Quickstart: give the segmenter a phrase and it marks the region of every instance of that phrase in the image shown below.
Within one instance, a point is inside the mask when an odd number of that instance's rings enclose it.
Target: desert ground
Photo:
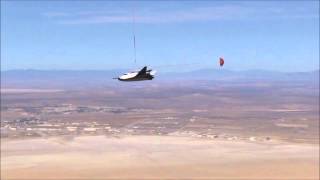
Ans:
[[[61,86],[49,88],[32,86],[17,87],[10,84],[1,91],[1,179],[161,179],[300,179],[319,179],[319,88],[316,81],[268,80],[246,81],[198,81],[179,83],[158,81],[136,84],[105,84],[91,88],[86,87],[68,88]]]
[[[2,141],[1,179],[109,179],[214,179],[258,179],[262,178],[267,179],[317,179],[319,172],[319,145],[296,144],[281,142],[274,142],[262,143],[237,141],[237,142],[218,140],[200,140],[195,138],[185,137],[145,136],[126,136],[115,138],[103,136],[85,136],[72,139],[51,138],[47,139],[11,140]]]

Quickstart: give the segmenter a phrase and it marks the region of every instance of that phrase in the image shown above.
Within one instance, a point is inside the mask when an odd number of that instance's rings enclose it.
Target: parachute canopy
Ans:
[[[220,68],[221,67],[224,65],[224,60],[221,56],[219,59]]]

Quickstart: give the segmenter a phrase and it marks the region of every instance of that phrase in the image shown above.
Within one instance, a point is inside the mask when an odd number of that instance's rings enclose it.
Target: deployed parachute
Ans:
[[[219,59],[220,68],[221,67],[224,65],[224,60],[221,56]]]

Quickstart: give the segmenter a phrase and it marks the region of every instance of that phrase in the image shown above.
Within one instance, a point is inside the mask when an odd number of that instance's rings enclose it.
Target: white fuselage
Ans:
[[[129,72],[131,73],[127,73],[119,77],[119,79],[124,80],[130,79],[136,77],[138,74],[138,72]]]
[[[135,71],[127,73],[124,74],[118,77],[117,79],[121,81],[138,81],[151,80],[153,79],[156,72],[157,71],[153,71],[149,69],[148,71],[147,66],[146,66],[144,67],[139,71]]]

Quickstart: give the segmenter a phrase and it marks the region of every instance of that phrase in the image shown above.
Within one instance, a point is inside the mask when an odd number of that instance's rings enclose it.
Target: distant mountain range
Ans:
[[[210,80],[210,79],[217,80],[251,80],[255,79],[256,80],[268,79],[269,80],[288,80],[292,79],[299,80],[306,80],[308,79],[313,80],[319,78],[319,70],[312,71],[308,72],[280,72],[276,71],[260,70],[235,71],[226,70],[223,70],[201,69],[202,70],[190,71],[192,72],[178,73],[169,73],[165,75],[172,75],[175,77],[184,77],[201,79]]]
[[[114,85],[120,82],[111,78],[119,76],[128,70],[123,69],[116,69],[114,70],[15,70],[1,71],[1,83],[2,87],[44,87],[48,88],[53,87],[68,87],[72,86],[74,87],[78,86],[82,87],[95,86],[99,85],[102,86]],[[158,83],[180,81],[178,82],[189,81],[195,82],[200,81],[304,81],[319,84],[319,70],[307,72],[281,72],[261,70],[235,71],[219,69],[202,69],[200,70],[185,72],[159,72],[153,81]]]

